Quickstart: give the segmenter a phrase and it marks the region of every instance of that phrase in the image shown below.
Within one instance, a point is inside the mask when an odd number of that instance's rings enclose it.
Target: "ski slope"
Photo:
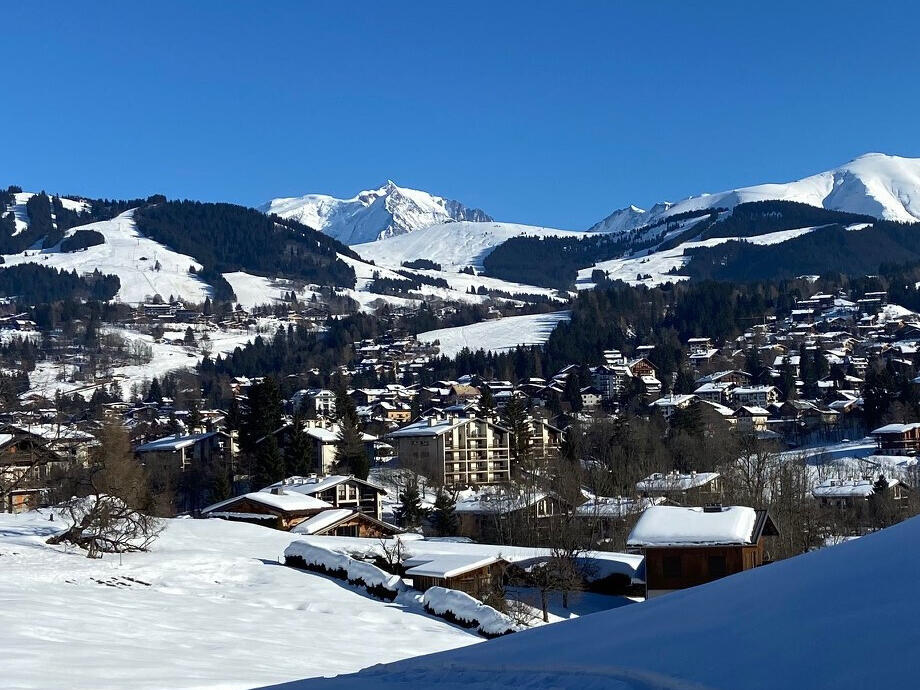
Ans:
[[[364,258],[385,266],[398,267],[405,261],[423,258],[441,264],[443,270],[456,271],[466,266],[482,267],[482,259],[497,246],[510,238],[524,235],[535,236],[563,236],[582,237],[585,233],[510,223],[490,222],[464,222],[460,221],[429,226],[411,233],[353,246],[354,250]]]
[[[481,637],[426,614],[415,601],[383,603],[333,579],[284,567],[278,561],[288,543],[299,536],[254,525],[211,520],[171,520],[150,553],[107,557],[100,561],[44,544],[45,537],[62,528],[60,520],[49,521],[47,511],[18,515],[0,514],[0,656],[3,660],[0,686],[24,689],[67,688],[72,690],[194,688],[250,688],[305,677],[349,673],[375,664],[480,642]]]
[[[447,690],[474,690],[502,687],[590,690],[772,690],[778,688],[833,688],[837,690],[916,687],[917,667],[912,660],[920,641],[920,598],[915,594],[920,558],[914,546],[920,538],[920,519],[915,518],[875,534],[645,602],[515,634],[473,647],[405,661],[334,679],[287,684],[282,688],[339,688],[372,687],[379,690],[413,687]]]
[[[465,348],[475,351],[481,349],[494,352],[508,350],[520,346],[544,344],[553,330],[560,322],[569,320],[572,313],[568,310],[549,313],[506,317],[464,326],[439,329],[422,333],[417,336],[418,341],[432,343],[438,340],[441,355],[453,357]]]
[[[173,251],[140,234],[133,219],[133,210],[129,210],[110,220],[97,222],[67,230],[64,236],[70,236],[79,230],[94,230],[104,235],[105,243],[74,252],[60,252],[57,246],[48,249],[34,248],[18,254],[4,255],[4,266],[31,263],[71,271],[76,270],[78,274],[90,273],[97,269],[104,274],[113,274],[119,277],[121,285],[116,297],[120,301],[132,304],[142,303],[154,295],[159,293],[165,300],[171,295],[195,302],[203,302],[212,292],[211,287],[189,272],[190,266],[200,270],[203,266],[191,257]],[[154,270],[158,261],[160,270]]]
[[[685,250],[700,247],[710,247],[731,241],[743,241],[759,245],[778,244],[811,232],[823,226],[816,226],[782,231],[747,237],[715,237],[704,240],[684,242],[671,249],[649,253],[640,253],[635,256],[613,259],[579,270],[576,284],[577,290],[594,288],[591,275],[594,270],[606,271],[610,280],[621,280],[632,285],[643,284],[651,286],[671,282],[677,282],[689,278],[670,272],[681,269],[691,258],[685,255]],[[636,276],[651,276],[641,278]]]
[[[867,153],[837,168],[788,183],[763,184],[688,198],[675,203],[663,202],[646,211],[633,206],[618,210],[591,228],[595,232],[624,232],[679,213],[717,207],[730,208],[742,203],[770,200],[794,201],[828,209],[869,215],[883,219],[907,222],[920,221],[920,160],[877,153]]]

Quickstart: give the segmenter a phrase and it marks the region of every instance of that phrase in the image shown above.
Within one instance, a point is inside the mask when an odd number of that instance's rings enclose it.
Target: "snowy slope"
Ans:
[[[535,236],[566,236],[581,237],[584,233],[502,222],[455,222],[435,225],[407,234],[358,245],[353,248],[359,255],[380,265],[398,267],[405,261],[424,258],[441,264],[444,270],[455,270],[470,265],[481,267],[483,258],[497,246],[510,238],[524,235]]]
[[[567,321],[571,315],[570,310],[548,313],[507,317],[464,326],[440,329],[422,333],[417,336],[419,341],[428,342],[439,341],[441,354],[452,358],[465,347],[473,351],[483,349],[496,352],[511,349],[519,345],[541,345],[545,343],[553,329],[562,321]]]
[[[151,553],[107,557],[99,562],[43,544],[43,537],[62,528],[59,520],[50,523],[46,514],[0,515],[0,655],[4,667],[0,687],[73,689],[249,688],[301,678],[353,672],[371,665],[475,643],[481,637],[426,614],[414,601],[383,603],[333,579],[284,567],[277,563],[288,543],[299,536],[258,526],[212,520],[171,520]]]
[[[591,275],[594,270],[606,271],[610,280],[622,280],[630,284],[658,285],[664,283],[686,280],[687,276],[669,273],[675,269],[679,269],[689,261],[689,256],[684,255],[685,250],[700,247],[712,247],[729,241],[738,240],[760,245],[778,244],[815,230],[817,226],[770,233],[748,237],[717,237],[699,241],[684,242],[671,249],[604,261],[579,271],[576,285],[577,289],[589,289],[595,287],[591,280]],[[651,277],[639,280],[638,275]]]
[[[4,216],[12,214],[15,220],[15,230],[13,234],[18,234],[28,228],[29,222],[26,203],[36,194],[28,192],[20,192],[14,194],[14,200],[12,206],[3,214]],[[81,213],[89,210],[89,204],[84,201],[77,201],[61,197],[61,204],[66,209]]]
[[[912,623],[920,614],[916,585],[920,559],[914,546],[920,538],[920,519],[913,519],[867,537],[729,577],[710,584],[657,598],[651,601],[516,634],[473,647],[410,660],[335,679],[289,684],[290,688],[337,688],[372,687],[382,690],[410,687],[437,687],[443,690],[475,690],[494,687],[641,690],[820,688],[850,689],[916,687],[917,667],[911,661],[920,642],[920,627]]]
[[[356,244],[412,232],[428,226],[453,220],[490,221],[490,217],[479,209],[469,209],[458,202],[433,195],[423,191],[400,187],[388,180],[381,188],[361,192],[352,199],[339,199],[326,195],[312,194],[299,197],[274,199],[263,205],[259,210],[295,220],[329,235],[347,244]]]
[[[70,236],[78,230],[95,230],[104,236],[106,242],[80,251],[65,253],[59,252],[57,247],[46,249],[30,249],[18,254],[3,256],[5,266],[27,263],[35,263],[59,269],[76,270],[79,274],[93,272],[96,268],[103,273],[117,275],[122,283],[116,299],[129,303],[140,303],[157,293],[165,299],[172,295],[196,302],[203,302],[211,293],[211,287],[189,272],[189,267],[202,268],[193,258],[173,251],[139,233],[133,219],[133,210],[129,210],[113,219],[93,223],[68,230],[65,236]],[[154,270],[159,260],[160,270]]]
[[[591,228],[595,232],[623,232],[683,212],[716,207],[731,208],[742,203],[767,200],[782,200],[799,202],[829,209],[870,215],[884,219],[909,222],[920,221],[920,160],[869,152],[837,168],[788,183],[764,184],[690,198],[674,203],[662,203],[645,212],[633,207],[618,210]]]

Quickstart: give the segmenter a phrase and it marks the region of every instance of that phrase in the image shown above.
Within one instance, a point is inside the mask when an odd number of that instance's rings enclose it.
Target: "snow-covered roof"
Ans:
[[[676,473],[655,473],[637,483],[636,487],[639,492],[656,491],[684,491],[706,485],[719,477],[719,473],[713,472],[695,472],[680,474]]]
[[[407,559],[404,564],[408,567],[405,575],[412,576],[420,576],[440,578],[449,578],[496,563],[502,560],[498,555],[456,554],[440,554],[431,556],[422,556]]]
[[[758,513],[752,508],[739,506],[725,507],[712,512],[696,507],[652,506],[642,514],[629,536],[627,546],[648,547],[719,544],[751,544]]]
[[[813,495],[818,498],[825,497],[868,497],[874,493],[874,489],[873,482],[866,480],[855,480],[829,479],[824,481],[813,489]]]
[[[323,443],[336,443],[339,439],[340,427],[334,424],[327,428],[323,427],[311,427],[304,430],[306,435]],[[366,442],[376,440],[376,437],[370,434],[362,432],[362,440]]]
[[[349,480],[368,485],[386,494],[385,488],[365,480],[358,479],[352,475],[328,475],[326,476],[292,476],[266,487],[261,491],[269,491],[275,488],[281,487],[288,492],[295,492],[310,495],[322,492],[337,485]]]
[[[241,500],[246,499],[273,508],[285,511],[321,510],[331,508],[331,504],[311,496],[299,493],[284,491],[277,493],[262,491],[256,491],[222,501],[202,509],[203,514],[211,513]]]
[[[920,427],[920,423],[912,423],[906,424],[896,423],[892,423],[875,429],[871,432],[874,435],[897,434],[901,434],[909,432]]]
[[[350,517],[357,512],[351,509],[329,509],[317,514],[303,521],[290,530],[293,533],[311,535],[328,528]]]
[[[138,446],[134,451],[138,452],[171,451],[179,450],[183,448],[191,446],[200,441],[218,434],[220,432],[206,432],[202,433],[182,436],[183,435],[173,435],[161,438]]]

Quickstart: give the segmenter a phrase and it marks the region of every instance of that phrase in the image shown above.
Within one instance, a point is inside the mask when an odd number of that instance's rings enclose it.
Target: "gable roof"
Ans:
[[[219,502],[202,509],[202,514],[207,514],[231,506],[235,503],[245,500],[260,504],[268,508],[284,512],[294,512],[312,510],[322,510],[334,507],[330,504],[312,496],[294,492],[283,491],[279,493],[275,493],[268,491],[255,491]]]
[[[743,506],[722,507],[714,511],[696,507],[652,506],[644,511],[629,536],[626,545],[636,547],[695,546],[708,545],[754,545],[763,534],[775,534],[776,529],[766,512]]]

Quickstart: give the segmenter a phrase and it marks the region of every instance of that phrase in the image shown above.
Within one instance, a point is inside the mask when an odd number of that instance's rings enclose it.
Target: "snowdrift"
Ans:
[[[517,686],[590,689],[717,688],[744,690],[775,688],[876,688],[916,686],[917,670],[911,660],[920,642],[920,597],[916,596],[920,557],[915,546],[920,538],[920,519],[916,518],[870,536],[643,603],[519,633],[470,648],[432,655],[366,670],[357,675],[292,684],[287,687],[343,688],[361,686],[380,688],[435,687],[444,690]]]
[[[365,588],[373,596],[392,601],[400,592],[409,589],[399,577],[386,572],[372,564],[357,560],[346,555],[301,541],[297,541],[290,544],[284,551],[285,564],[291,566],[323,573]]]
[[[503,613],[487,605],[462,591],[438,587],[430,587],[423,595],[424,608],[431,613],[466,627],[476,627],[479,633],[486,637],[498,637],[523,629]]]

